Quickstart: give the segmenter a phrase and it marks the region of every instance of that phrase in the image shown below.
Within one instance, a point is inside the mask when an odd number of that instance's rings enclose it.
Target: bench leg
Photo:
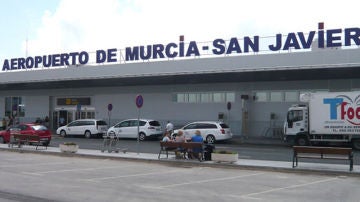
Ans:
[[[353,154],[350,154],[349,159],[350,157],[350,171],[354,170],[353,169]]]
[[[298,163],[297,152],[294,152],[293,156],[293,160],[292,165],[293,168],[298,166]]]
[[[160,156],[162,151],[161,148],[158,155],[158,159],[160,159]]]

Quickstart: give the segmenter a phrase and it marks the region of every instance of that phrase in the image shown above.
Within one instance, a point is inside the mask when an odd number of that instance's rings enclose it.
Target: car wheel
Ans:
[[[91,132],[89,131],[85,131],[85,135],[84,133],[85,138],[91,138]]]
[[[0,137],[0,143],[5,143],[4,140],[4,139],[1,135]]]
[[[66,135],[66,134],[65,130],[61,130],[60,132],[60,136],[65,137]]]
[[[139,139],[140,141],[144,141],[146,138],[146,137],[145,133],[139,133]]]
[[[209,144],[214,144],[216,140],[214,136],[212,135],[208,135],[206,138],[206,142]]]

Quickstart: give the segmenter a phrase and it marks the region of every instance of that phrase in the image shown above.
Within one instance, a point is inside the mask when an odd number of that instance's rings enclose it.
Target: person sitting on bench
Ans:
[[[203,143],[203,137],[201,136],[201,132],[198,130],[196,130],[194,135],[192,136],[191,141],[192,142],[196,142]],[[191,153],[191,157],[194,158],[200,159],[199,155],[202,151],[202,148],[195,148],[189,153]]]

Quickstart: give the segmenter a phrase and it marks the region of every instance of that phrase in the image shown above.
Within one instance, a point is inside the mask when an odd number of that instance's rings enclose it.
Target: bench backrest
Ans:
[[[348,155],[352,153],[352,149],[350,148],[329,147],[320,147],[302,146],[293,146],[294,152],[301,153],[311,153],[328,154],[335,154],[344,155]]]
[[[186,143],[182,143],[181,147],[191,149],[198,148],[202,148],[203,144],[199,142],[190,142]]]
[[[182,143],[180,142],[166,142],[160,141],[160,146],[163,147],[172,147],[176,148],[181,146]]]
[[[191,149],[196,148],[202,148],[203,144],[204,143],[196,142],[166,142],[160,141],[160,146],[163,147],[180,148],[187,148]]]
[[[22,140],[35,141],[37,141],[41,138],[37,135],[23,134],[14,134],[14,138]]]

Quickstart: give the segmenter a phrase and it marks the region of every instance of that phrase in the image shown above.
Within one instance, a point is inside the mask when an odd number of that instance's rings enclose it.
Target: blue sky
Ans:
[[[0,0],[1,5],[0,10],[0,61],[12,58],[30,56],[60,53],[74,51],[93,51],[98,49],[117,48],[121,49],[127,46],[134,46],[161,43],[177,42],[180,35],[185,35],[185,40],[208,41],[218,38],[228,39],[231,37],[258,36],[274,36],[278,33],[286,34],[290,32],[308,32],[317,29],[317,22],[325,22],[325,28],[343,28],[360,26],[359,13],[360,2],[355,0],[332,1],[324,0],[305,0],[299,1],[277,0],[255,0],[249,1],[233,0],[107,0]]]
[[[29,0],[31,1],[23,0],[1,0],[0,15],[0,25],[1,29],[0,46],[0,52],[2,55],[13,56],[18,56],[24,54],[23,50],[23,42],[28,38],[32,38],[36,37],[36,33],[37,29],[41,26],[41,20],[45,10],[53,11],[57,8],[59,1],[55,0]]]

